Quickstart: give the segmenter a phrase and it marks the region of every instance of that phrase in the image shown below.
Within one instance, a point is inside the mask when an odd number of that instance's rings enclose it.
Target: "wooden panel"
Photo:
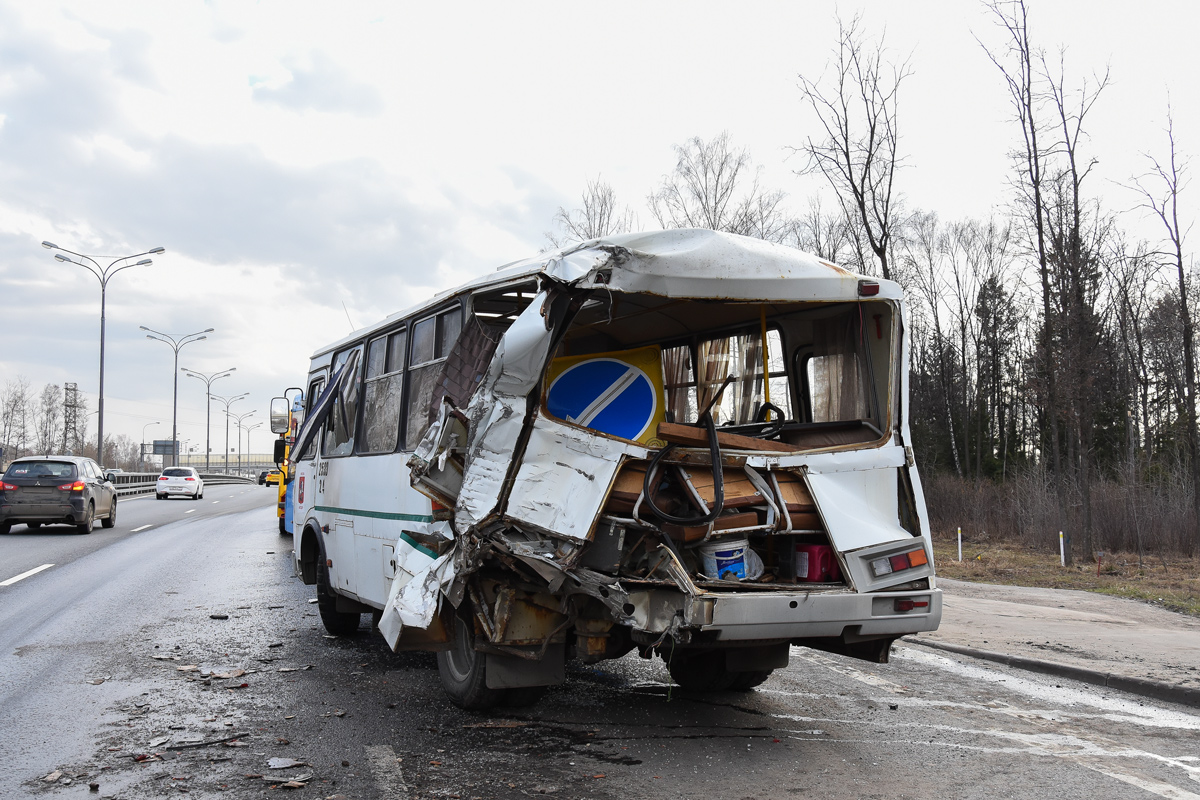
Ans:
[[[657,430],[659,439],[682,446],[708,448],[709,444],[708,434],[705,428],[681,424],[664,422],[659,424]],[[743,450],[775,452],[797,452],[803,448],[779,442],[717,431],[718,444],[723,448]]]
[[[779,485],[780,492],[789,512],[813,512],[817,511],[815,503],[802,478],[794,473],[782,472],[776,472],[774,475]]]
[[[724,508],[737,508],[765,503],[764,499],[743,470],[723,469],[724,487]],[[706,468],[688,468],[680,467],[680,472],[689,475],[692,486],[711,510],[715,498],[713,471]]]

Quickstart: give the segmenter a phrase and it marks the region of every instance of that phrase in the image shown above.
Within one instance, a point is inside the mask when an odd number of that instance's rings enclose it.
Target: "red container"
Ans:
[[[841,580],[840,569],[831,546],[816,544],[796,544],[794,552],[793,573],[797,581],[826,583],[837,582]]]

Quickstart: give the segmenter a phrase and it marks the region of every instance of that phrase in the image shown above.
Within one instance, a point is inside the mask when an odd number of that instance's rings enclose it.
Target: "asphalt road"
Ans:
[[[444,700],[431,654],[394,654],[364,626],[357,637],[329,638],[316,617],[312,591],[290,575],[290,540],[277,535],[270,492],[259,487],[211,488],[200,503],[135,501],[122,508],[120,530],[30,543],[19,529],[0,541],[1,580],[53,555],[55,566],[0,590],[0,797],[277,797],[288,779],[300,779],[296,797],[366,800],[412,798],[921,798],[1200,798],[1200,715],[1191,710],[908,646],[898,647],[889,665],[875,665],[795,648],[791,664],[754,692],[690,695],[671,687],[661,663],[632,656],[595,667],[570,667],[568,681],[530,709],[499,709],[487,715],[462,712]],[[30,550],[31,559],[13,564],[14,544]],[[271,770],[274,757],[303,763]]]

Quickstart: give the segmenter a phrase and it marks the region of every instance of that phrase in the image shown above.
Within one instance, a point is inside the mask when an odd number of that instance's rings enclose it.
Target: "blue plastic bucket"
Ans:
[[[699,549],[703,562],[703,570],[706,576],[717,579],[725,579],[731,576],[737,580],[745,580],[747,576],[746,555],[749,546],[747,540],[743,539],[720,541],[702,545]]]

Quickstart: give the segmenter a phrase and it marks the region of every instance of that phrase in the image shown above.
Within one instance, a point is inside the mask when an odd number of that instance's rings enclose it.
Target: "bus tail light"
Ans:
[[[870,564],[874,577],[878,578],[882,576],[925,565],[929,562],[924,548],[919,548],[914,550],[890,556],[883,557],[872,560]]]

